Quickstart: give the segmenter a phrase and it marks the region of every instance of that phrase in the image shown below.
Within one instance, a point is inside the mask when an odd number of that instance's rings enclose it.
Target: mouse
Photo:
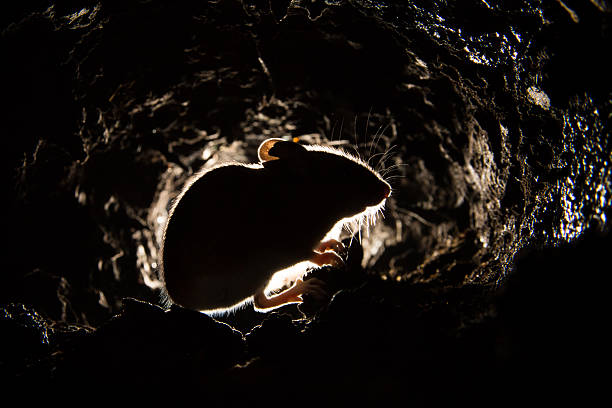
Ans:
[[[198,172],[188,180],[172,204],[162,237],[160,252],[161,276],[167,298],[174,304],[203,312],[222,313],[252,302],[255,310],[266,312],[287,304],[303,302],[303,295],[322,293],[325,289],[322,281],[298,277],[292,286],[277,294],[267,295],[266,288],[275,273],[305,261],[318,265],[342,266],[343,260],[338,254],[343,248],[342,242],[327,236],[335,227],[360,217],[374,218],[372,214],[383,211],[385,202],[391,193],[391,186],[364,161],[340,149],[326,146],[300,144],[294,139],[272,138],[262,142],[258,149],[259,163],[248,164],[235,162],[226,163]]]

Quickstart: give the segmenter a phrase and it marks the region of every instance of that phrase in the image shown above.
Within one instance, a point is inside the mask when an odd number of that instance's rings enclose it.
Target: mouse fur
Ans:
[[[373,170],[361,161],[337,149],[320,146],[306,146],[280,139],[267,139],[259,147],[260,164],[229,163],[198,173],[186,184],[171,208],[163,236],[160,261],[165,289],[171,301],[184,307],[203,311],[228,310],[249,300],[264,289],[274,273],[313,257],[313,252],[327,234],[339,221],[362,213],[370,207],[382,206],[391,191],[390,186]]]

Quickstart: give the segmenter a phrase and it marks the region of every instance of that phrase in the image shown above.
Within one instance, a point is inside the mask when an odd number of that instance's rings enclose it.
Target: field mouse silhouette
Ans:
[[[333,239],[321,241],[341,221],[365,212],[381,210],[392,189],[388,183],[364,162],[337,149],[315,145],[303,145],[277,138],[264,141],[258,148],[259,164],[228,163],[198,173],[189,180],[172,205],[164,232],[161,251],[161,270],[167,296],[174,303],[187,308],[208,312],[224,312],[252,300],[256,310],[268,311],[288,303],[301,303],[303,294],[322,290],[321,282],[315,279],[304,280],[300,278],[288,289],[269,298],[264,291],[273,274],[303,261],[310,261],[317,265],[340,265],[342,261],[337,252],[343,244]]]

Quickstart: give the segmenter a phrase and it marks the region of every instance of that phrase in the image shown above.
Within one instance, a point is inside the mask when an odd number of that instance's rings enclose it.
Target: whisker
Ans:
[[[334,139],[334,136],[337,123],[337,121],[334,121],[333,126],[332,124],[331,135],[331,140],[333,143]]]
[[[405,176],[394,175],[384,179],[386,182],[390,184],[396,180],[403,179],[407,177]]]
[[[379,155],[385,153],[378,153],[372,154],[372,151],[376,151],[378,147],[378,144],[382,138],[382,137],[390,125],[388,124],[385,125],[381,124],[376,132],[372,141],[370,144],[370,146],[368,154],[368,164],[369,166],[371,160],[375,157]],[[384,130],[383,128],[384,125]]]
[[[384,178],[387,174],[400,168],[406,166],[408,166],[408,164],[395,164],[387,168],[380,170],[379,173]]]
[[[354,122],[354,130],[353,134],[356,148],[357,148],[357,154],[360,159],[358,148],[359,150],[359,146],[357,134],[357,115],[355,115]]]
[[[377,137],[376,144],[375,142],[375,147],[379,146],[378,145],[378,144],[382,138],[382,137],[386,132],[390,125],[388,122],[381,131],[381,129],[383,125],[381,124],[380,128],[379,126],[379,131]]]
[[[359,239],[359,243],[362,244],[363,244],[363,242],[361,232],[361,226],[358,231]]]
[[[370,106],[370,110],[369,110],[366,122],[366,125],[364,137],[364,138],[367,143],[368,135],[369,122],[372,109],[372,106]],[[370,155],[371,151],[371,144],[370,147],[368,151],[368,156]]]
[[[378,162],[376,168],[379,169],[380,169],[381,165],[383,165],[385,160],[387,159],[394,148],[398,146],[395,144],[388,149]]]
[[[368,165],[370,161],[371,160],[376,157],[379,156],[383,155],[386,153],[384,152],[378,152],[380,153],[376,153],[369,158],[368,161]]]

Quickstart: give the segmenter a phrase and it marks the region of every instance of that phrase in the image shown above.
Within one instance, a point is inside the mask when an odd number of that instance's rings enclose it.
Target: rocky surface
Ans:
[[[3,202],[4,270],[0,294],[0,374],[3,384],[33,387],[47,384],[98,393],[154,385],[159,392],[180,387],[201,392],[203,402],[233,403],[280,398],[340,403],[400,400],[407,404],[518,402],[593,398],[601,391],[596,369],[607,349],[605,338],[610,239],[608,234],[612,188],[612,89],[609,60],[611,7],[604,1],[522,1],[504,5],[482,1],[450,2],[302,1],[55,1],[2,4],[2,85],[2,185],[7,194]],[[353,243],[344,270],[324,268],[310,272],[329,283],[331,298],[260,315],[249,308],[216,319],[177,307],[161,308],[157,262],[160,235],[170,201],[193,171],[229,160],[253,162],[262,139],[287,135],[298,137],[305,143],[329,143],[357,151],[385,175],[394,189],[383,220]]]

